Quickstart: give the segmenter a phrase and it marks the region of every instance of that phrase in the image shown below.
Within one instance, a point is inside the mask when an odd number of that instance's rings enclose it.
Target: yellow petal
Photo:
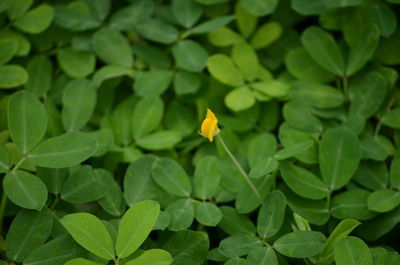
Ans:
[[[214,137],[214,136],[218,135],[219,131],[218,126],[218,121],[214,113],[209,109],[207,109],[207,113],[206,117],[203,121],[201,127],[201,135],[207,138],[212,142]]]

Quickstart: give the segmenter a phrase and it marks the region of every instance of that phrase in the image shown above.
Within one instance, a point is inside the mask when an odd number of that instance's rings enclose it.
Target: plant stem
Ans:
[[[220,135],[218,136],[217,136],[224,149],[241,173],[245,180],[249,186],[253,191],[262,204],[263,204],[263,200],[259,192],[247,174],[239,163],[226,145],[222,137]]]

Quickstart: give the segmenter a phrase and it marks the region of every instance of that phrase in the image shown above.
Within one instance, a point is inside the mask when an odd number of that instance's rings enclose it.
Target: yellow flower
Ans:
[[[209,109],[207,109],[207,113],[206,117],[202,123],[201,126],[201,132],[200,132],[202,136],[208,138],[212,143],[214,136],[218,135],[220,131],[217,125],[218,121],[218,120],[213,112]]]

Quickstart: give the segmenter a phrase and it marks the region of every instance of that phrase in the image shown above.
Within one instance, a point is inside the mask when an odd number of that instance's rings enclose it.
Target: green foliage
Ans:
[[[0,204],[0,264],[85,265],[201,265],[206,264],[247,265],[399,265],[400,259],[395,239],[399,237],[400,207],[400,97],[398,77],[400,60],[399,0],[366,1],[358,0],[81,0],[46,1],[40,0],[2,0],[0,4],[0,179],[2,184]],[[210,116],[203,122],[208,108],[216,115],[217,129]],[[212,143],[207,139],[214,132]]]

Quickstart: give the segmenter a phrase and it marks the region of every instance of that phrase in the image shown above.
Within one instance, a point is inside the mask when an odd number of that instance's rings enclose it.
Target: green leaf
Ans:
[[[172,53],[176,63],[177,67],[190,72],[201,72],[205,67],[207,62],[208,54],[207,50],[197,42],[190,40],[182,40],[175,44],[172,49]],[[190,2],[189,0],[183,0],[185,2]]]
[[[110,236],[102,222],[95,216],[91,214],[87,213],[75,213],[66,215],[58,221],[60,222],[70,234],[76,242],[89,251],[98,256],[104,259],[109,260],[113,259],[115,255],[113,243]]]
[[[223,214],[223,218],[219,224],[218,226],[221,227],[222,230],[231,235],[233,235],[241,233],[254,233],[256,232],[256,228],[251,220],[245,215],[241,215],[237,213],[236,209],[228,206],[219,207]]]
[[[277,0],[240,0],[240,5],[247,11],[252,14],[256,16],[263,16],[267,15],[272,14],[277,6],[279,1]]]
[[[400,187],[400,153],[397,153],[393,158],[391,162],[390,169],[390,183],[392,187],[399,189]],[[0,163],[1,165],[1,161]],[[1,149],[1,146],[0,148]],[[1,150],[0,151],[1,153]]]
[[[245,87],[241,87],[233,90],[228,93],[225,97],[224,101],[226,106],[232,110],[237,112],[240,111],[247,109],[251,107],[255,104],[256,100],[253,94],[249,88]]]
[[[206,33],[211,32],[226,25],[234,19],[234,17],[230,15],[226,16],[223,16],[217,17],[213,19],[206,21],[198,25],[192,29],[192,34],[202,34]]]
[[[270,238],[277,234],[281,227],[283,223],[284,219],[286,204],[286,199],[284,195],[281,191],[277,190],[269,193],[259,211],[257,221],[257,231],[259,235],[263,238]]]
[[[311,148],[314,144],[315,143],[311,140],[308,140],[304,141],[291,145],[280,150],[274,155],[274,159],[279,160],[287,159],[288,158],[299,155],[299,154],[303,153]]]
[[[157,19],[151,18],[153,19],[147,19],[136,25],[136,28],[140,35],[141,35],[146,39],[156,42],[164,44],[170,44],[178,39],[179,33],[177,29],[173,26],[163,21]]]
[[[376,25],[372,24],[366,24],[364,21],[362,24],[358,23],[351,24],[344,27],[344,32],[345,38],[350,47],[350,51],[347,64],[346,73],[349,77],[364,67],[367,62],[372,58],[377,47],[379,40],[379,31]]]
[[[47,198],[47,189],[45,184],[36,176],[24,171],[19,170],[8,173],[4,178],[3,183],[4,191],[10,200],[17,205],[27,209],[34,209],[39,210],[43,207],[46,202]]]
[[[14,65],[8,64],[10,65],[0,65],[0,88],[13,88],[22,85],[26,83],[28,79],[28,75],[25,69],[18,65]]]
[[[104,186],[100,179],[102,178],[101,169],[97,169],[96,171],[92,170],[91,166],[87,165],[83,165],[76,169],[69,177],[63,185],[61,195],[62,199],[68,202],[75,203],[85,203],[99,199],[103,197],[107,191],[108,186]]]
[[[45,134],[48,120],[47,113],[44,106],[32,93],[25,91],[19,91],[11,96],[8,106],[8,125],[12,139],[22,153],[25,154],[32,150],[41,140]]]
[[[10,155],[7,151],[3,146],[3,144],[0,144],[0,173],[4,173],[8,171],[10,169],[11,165],[11,160]]]
[[[84,77],[90,74],[94,71],[95,66],[96,58],[93,54],[83,51],[78,51],[71,48],[67,48],[61,49],[57,52],[57,59],[60,66],[65,73],[70,76],[74,78],[79,78]]]
[[[319,149],[320,157],[320,168],[323,180],[332,191],[340,188],[347,184],[357,169],[360,159],[361,152],[360,151],[360,145],[356,135],[351,131],[343,127],[338,127],[326,131],[322,138]]]
[[[285,58],[285,64],[289,72],[295,77],[299,79],[303,79],[308,81],[323,82],[327,82],[332,80],[334,76],[323,68],[321,67],[314,61],[303,47],[298,48],[289,50]]]
[[[132,254],[144,241],[150,233],[157,220],[160,210],[160,206],[157,202],[148,200],[137,203],[133,206],[126,212],[122,218],[119,226],[117,239],[116,242],[116,253],[119,258],[124,258]]]
[[[251,251],[246,259],[246,265],[278,265],[278,259],[273,249],[271,248],[264,247],[260,247],[255,249]]]
[[[102,263],[100,263],[89,260],[82,258],[76,258],[74,259],[73,259],[65,263],[64,265],[102,265]]]
[[[207,61],[207,66],[208,70],[214,78],[223,83],[232,86],[237,87],[242,85],[244,81],[241,73],[234,65],[232,60],[227,56],[223,54],[216,54],[209,57]]]
[[[400,129],[400,107],[397,107],[388,112],[387,112],[383,115],[381,119],[381,123],[389,127],[393,128]]]
[[[52,79],[53,67],[51,62],[48,57],[41,55],[33,57],[30,61],[27,66],[27,70],[29,78],[25,85],[26,89],[34,94],[39,97],[44,95],[48,91],[49,91],[52,85]]]
[[[25,14],[32,5],[33,4],[33,0],[28,0],[14,1],[8,0],[10,1],[3,1],[5,2],[7,7],[7,11],[8,17],[12,20],[13,20],[20,17]]]
[[[353,178],[356,182],[365,187],[369,189],[374,190],[385,189],[389,183],[389,178],[386,163],[382,162],[368,161],[362,161],[360,165],[355,174]]]
[[[62,100],[63,105],[62,114],[62,119],[64,127],[66,131],[73,131],[82,129],[89,120],[94,110],[96,104],[97,94],[96,90],[92,82],[86,79],[74,79],[64,88]]]
[[[257,55],[255,51],[251,46],[246,43],[238,43],[233,46],[232,51],[232,59],[238,67],[246,81],[251,81],[255,80],[258,76],[258,71],[260,66]]]
[[[260,199],[250,187],[249,185],[243,185],[239,191],[235,201],[235,206],[239,213],[249,213],[258,207],[262,202]],[[254,179],[252,182],[258,191],[261,198],[261,200],[264,200],[273,184],[273,178],[270,176],[265,176],[258,179]]]
[[[130,68],[133,63],[133,58],[131,48],[129,43],[125,37],[117,31],[108,28],[104,28],[99,30],[94,34],[92,39],[93,47],[97,55],[100,59],[106,63],[113,64],[124,67]]]
[[[369,6],[368,13],[368,18],[369,20],[377,25],[379,29],[381,36],[386,37],[388,37],[394,33],[396,29],[397,23],[397,19],[396,15],[390,7],[384,3],[377,2]]]
[[[298,100],[316,108],[327,109],[339,107],[344,103],[344,96],[337,88],[319,83],[310,82],[301,80],[293,82],[290,92],[291,95],[294,100]]]
[[[388,189],[383,189],[375,191],[369,195],[368,200],[368,208],[373,211],[380,212],[387,212],[392,210],[400,204],[400,192],[394,190]]]
[[[5,38],[1,40],[0,41],[0,65],[6,63],[13,58],[16,53],[17,52],[19,43],[17,39],[13,38]]]
[[[215,226],[221,221],[222,217],[222,213],[220,209],[214,204],[209,202],[199,202],[201,203],[196,206],[195,214],[196,220],[200,223],[207,226]]]
[[[209,199],[215,195],[219,186],[220,182],[221,176],[218,164],[216,158],[212,156],[206,156],[197,162],[195,170],[193,180],[194,189],[194,193],[196,197],[202,200]]]
[[[152,170],[155,157],[151,156],[143,156],[130,164],[128,168],[124,177],[124,194],[126,203],[131,206],[138,202],[142,200],[147,200],[156,198],[160,191],[160,189],[155,182],[152,177]],[[138,182],[141,185],[137,185]]]
[[[285,235],[276,240],[273,245],[274,249],[283,255],[294,258],[304,258],[313,256],[319,254],[323,250],[326,238],[321,232],[311,231],[295,231],[297,232],[292,232]]]
[[[65,6],[55,6],[55,24],[61,27],[74,31],[82,31],[97,28],[101,22],[94,17],[89,7],[85,2],[81,1],[75,1]]]
[[[33,250],[25,260],[24,258],[24,264],[29,265],[35,265],[39,264],[44,265],[63,264],[72,259],[81,256],[85,253],[82,248],[77,245],[69,235],[64,234]]]
[[[319,178],[309,171],[301,167],[292,164],[292,163],[281,161],[280,164],[280,169],[281,175],[287,185],[297,194],[303,197],[316,200],[326,198],[330,192],[328,188]]]
[[[141,254],[140,256],[131,260],[124,264],[129,265],[168,265],[172,263],[173,262],[173,258],[172,257],[168,252],[161,249],[150,249]]]
[[[46,4],[42,4],[26,13],[22,16],[17,19],[14,24],[18,29],[27,33],[33,34],[37,34],[43,32],[47,28],[48,28],[52,21],[54,16],[54,12],[51,6]]]
[[[250,44],[256,49],[261,49],[266,47],[270,45],[276,41],[281,37],[283,30],[282,26],[279,23],[271,21],[266,23],[257,29],[250,41]],[[240,1],[243,2],[245,1]]]
[[[366,244],[360,239],[355,237],[346,237],[337,242],[334,249],[334,255],[335,261],[337,265],[373,265],[372,255],[370,250]]]
[[[157,150],[170,149],[176,145],[177,143],[181,141],[182,137],[179,133],[173,130],[165,130],[161,131],[158,131],[154,133],[146,135],[146,136],[139,138],[136,142],[138,146],[144,149],[151,150]]]
[[[232,236],[231,236],[224,239],[220,242],[219,248],[219,252],[225,256],[229,258],[234,258],[242,256],[247,254],[251,252],[254,248],[262,246],[262,243],[255,235],[251,234],[237,234]]]
[[[123,195],[121,189],[119,185],[116,181],[113,176],[109,171],[102,169],[96,169],[94,174],[100,177],[101,184],[105,187],[107,187],[107,191],[103,194],[102,198],[97,201],[103,209],[111,215],[116,216],[121,216],[125,208],[125,205]]]
[[[344,74],[345,70],[345,65],[342,53],[339,47],[331,35],[316,26],[312,26],[305,30],[302,35],[301,40],[303,45],[309,54],[315,61],[318,64],[326,70],[332,73],[340,76]]]
[[[160,122],[163,116],[163,112],[164,104],[162,100],[158,96],[152,97],[151,95],[140,100],[135,107],[133,114],[132,121],[132,127],[133,137],[136,139],[141,137],[156,129]]]
[[[383,102],[386,95],[387,88],[386,81],[380,73],[373,72],[366,75],[362,80],[351,87],[352,94],[351,99],[350,111],[350,115],[357,117],[369,118],[377,111]]]
[[[169,204],[165,210],[170,216],[170,222],[168,226],[169,230],[174,231],[178,231],[187,229],[191,226],[194,219],[195,213],[194,205],[192,200],[190,199],[179,199]]]
[[[132,29],[138,24],[145,19],[151,16],[154,10],[154,1],[134,1],[131,5],[122,8],[116,11],[111,17],[109,26],[113,29],[123,31]]]
[[[206,259],[209,246],[209,240],[207,234],[203,232],[196,232],[187,230],[173,233],[168,239],[162,248],[170,253],[174,259],[174,265],[195,265],[202,264]]]
[[[221,47],[232,46],[230,45],[238,44],[244,42],[243,38],[237,33],[231,29],[227,27],[222,27],[213,31],[208,34],[208,38],[209,42],[216,46]]]
[[[37,175],[46,185],[49,192],[55,194],[59,194],[61,193],[62,187],[66,180],[68,176],[68,169],[64,168],[55,168],[57,169],[45,168],[37,167]]]
[[[178,23],[186,28],[189,28],[193,26],[200,18],[202,14],[203,10],[202,6],[194,1],[195,0],[173,0],[172,2],[171,9],[172,13],[176,19]]]
[[[152,175],[157,184],[161,186],[165,190],[173,194],[177,195],[181,197],[187,197],[191,194],[192,188],[190,180],[182,166],[174,160],[169,158],[162,158],[156,160],[153,165],[152,170]]]
[[[98,157],[103,155],[107,153],[113,145],[114,143],[114,136],[111,130],[112,129],[104,128],[97,131],[90,132],[90,134],[96,141],[98,145],[96,152],[92,155],[95,157]]]
[[[274,80],[270,79],[272,80],[267,80],[250,84],[251,88],[267,97],[282,98],[287,97],[289,93],[290,86],[286,83],[280,81]]]
[[[62,135],[48,139],[43,142],[28,155],[29,161],[38,166],[53,168],[71,167],[78,164],[89,158],[97,150],[97,143],[92,137],[87,134],[79,132],[68,132]]]
[[[252,167],[250,172],[249,175],[250,178],[254,178],[257,179],[268,174],[277,170],[279,165],[278,161],[275,158],[271,157],[265,157],[258,161],[256,165],[253,167]]]
[[[175,93],[178,95],[193,94],[197,92],[200,88],[202,84],[201,75],[197,73],[193,73],[181,70],[175,73],[173,82],[174,88]]]
[[[392,252],[388,252],[379,256],[374,262],[375,265],[395,265],[399,263],[400,261],[400,256],[398,253]]]
[[[354,189],[352,190],[346,191],[334,196],[332,200],[331,214],[335,217],[341,219],[348,218],[352,218],[360,220],[366,220],[370,219],[376,215],[368,209],[367,201],[370,194],[368,191],[359,189]]]
[[[325,247],[322,253],[320,254],[319,259],[323,261],[323,264],[331,264],[334,260],[333,254],[334,248],[334,247],[338,241],[344,238],[352,232],[355,228],[361,224],[359,221],[352,219],[345,219],[340,222],[332,232],[328,238],[326,242]]]
[[[305,102],[299,101],[291,101],[285,104],[283,108],[283,116],[290,126],[296,129],[308,132],[321,132],[323,129],[323,125],[321,121],[314,115],[310,106],[307,106]]]
[[[235,6],[235,14],[237,25],[241,34],[243,37],[247,38],[252,34],[255,29],[257,25],[258,20],[257,16],[255,16],[249,13],[244,9],[241,6],[239,1]]]
[[[138,95],[143,97],[148,96],[154,96],[162,94],[168,87],[172,79],[173,74],[171,71],[163,70],[154,70],[147,72],[138,72],[135,76],[135,81],[133,86],[135,91]]]
[[[20,210],[10,225],[4,245],[4,249],[8,257],[19,262],[21,262],[36,248],[43,244],[47,239],[52,231],[53,223],[53,218],[51,212],[46,209],[40,211]]]
[[[100,87],[103,82],[110,79],[123,76],[125,75],[132,78],[134,74],[133,70],[131,69],[115,65],[106,65],[101,68],[95,72],[92,79],[94,84],[97,88]]]

